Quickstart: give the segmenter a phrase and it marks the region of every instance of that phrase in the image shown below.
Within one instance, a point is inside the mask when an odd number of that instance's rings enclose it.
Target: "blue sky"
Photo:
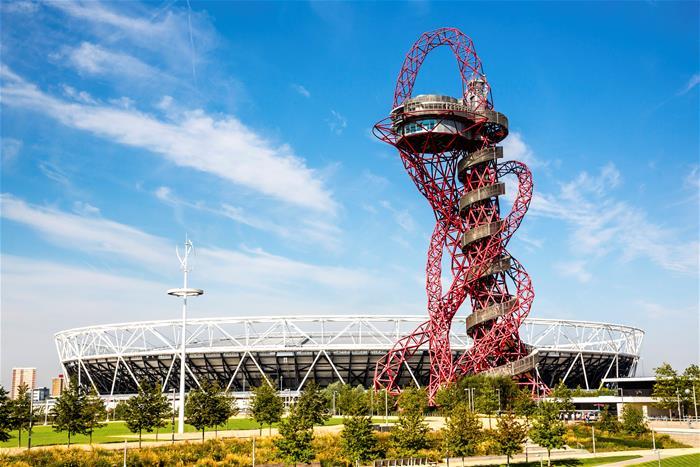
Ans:
[[[511,134],[504,144],[507,157],[525,161],[533,169],[536,194],[530,212],[508,248],[532,274],[536,295],[532,316],[613,322],[638,326],[646,331],[641,371],[648,374],[663,359],[681,368],[698,361],[698,243],[700,34],[697,2],[547,3],[231,3],[189,1],[151,2],[2,2],[2,348],[0,380],[7,385],[12,366],[37,366],[41,384],[60,370],[51,335],[61,329],[95,324],[178,317],[178,304],[163,291],[181,282],[173,247],[188,233],[198,248],[191,282],[207,291],[191,305],[191,317],[340,313],[425,314],[424,263],[433,217],[390,147],[371,137],[371,126],[390,112],[394,83],[406,52],[422,32],[444,26],[458,27],[474,40],[493,90],[495,108],[510,117]],[[418,77],[415,93],[435,92],[457,95],[461,87],[455,61],[446,49],[430,54]]]

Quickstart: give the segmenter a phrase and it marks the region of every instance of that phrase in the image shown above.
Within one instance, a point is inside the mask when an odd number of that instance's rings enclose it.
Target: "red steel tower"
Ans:
[[[376,365],[374,380],[375,390],[383,387],[393,393],[399,392],[396,382],[408,359],[422,346],[429,344],[430,368],[429,400],[433,403],[436,391],[459,375],[484,372],[515,375],[522,382],[535,386],[534,361],[519,337],[519,326],[529,312],[534,296],[530,278],[524,268],[505,248],[519,226],[531,200],[533,185],[530,171],[525,164],[515,161],[499,162],[503,155],[503,148],[496,145],[508,135],[508,120],[504,115],[494,110],[491,91],[472,40],[456,28],[443,28],[422,34],[404,60],[395,89],[391,115],[374,126],[374,135],[396,148],[411,179],[433,209],[436,220],[428,252],[426,272],[426,285],[429,319],[410,334],[400,339]],[[417,74],[428,53],[438,46],[449,46],[456,58],[462,82],[462,95],[459,99],[438,95],[411,96]],[[468,296],[473,310],[466,320],[467,333],[473,339],[473,347],[462,355],[454,355],[450,347],[449,334],[454,316]],[[505,194],[505,185],[501,179],[507,175],[516,175],[518,183],[511,211],[503,217],[499,197]],[[443,261],[448,265],[453,280],[449,286],[442,287]]]

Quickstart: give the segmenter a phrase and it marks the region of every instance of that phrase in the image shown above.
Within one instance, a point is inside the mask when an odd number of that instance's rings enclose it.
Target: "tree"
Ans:
[[[446,420],[446,425],[443,438],[445,449],[449,455],[453,455],[462,457],[475,455],[479,443],[483,437],[482,425],[476,414],[470,410],[467,403],[463,401],[454,406]]]
[[[558,385],[554,388],[550,396],[557,405],[560,412],[569,412],[574,411],[575,407],[572,401],[572,391],[561,380]]]
[[[499,447],[499,453],[507,455],[507,465],[510,466],[510,460],[511,456],[522,451],[524,443],[527,437],[527,427],[524,423],[519,423],[512,412],[508,412],[500,417],[497,423],[497,443]]]
[[[306,418],[300,415],[295,404],[291,409],[288,417],[281,421],[279,425],[279,432],[282,438],[275,440],[275,445],[279,451],[280,455],[289,463],[308,463],[313,459],[314,455],[313,447],[312,443],[313,439],[313,427]]]
[[[103,401],[93,387],[92,389],[85,399],[85,405],[83,413],[87,430],[90,438],[90,444],[92,444],[92,436],[95,429],[103,427],[105,424],[100,422],[107,417],[106,407]]]
[[[491,415],[495,414],[499,407],[499,400],[497,392],[493,386],[491,378],[484,378],[476,391],[474,398],[474,406],[476,411],[488,416],[489,424],[489,429],[491,429]]]
[[[512,407],[516,415],[523,417],[527,420],[535,414],[537,409],[537,404],[533,398],[531,392],[526,389],[519,389],[512,400]]]
[[[27,384],[23,383],[18,387],[15,399],[11,401],[11,424],[12,428],[18,430],[18,447],[21,446],[22,430],[26,429],[30,430],[31,408],[31,393]]]
[[[280,421],[284,410],[284,402],[273,387],[265,381],[259,387],[254,388],[250,403],[250,410],[254,419],[260,425],[260,434],[262,434],[262,425],[267,424],[271,433],[272,424]]]
[[[440,408],[444,416],[448,416],[452,410],[465,400],[465,392],[461,386],[456,382],[452,382],[445,386],[440,388],[436,393],[435,402]]]
[[[672,411],[677,405],[677,392],[679,389],[679,381],[677,373],[670,364],[665,362],[655,369],[656,380],[653,389],[652,395],[656,400],[655,404],[658,408],[669,411],[669,418],[672,418]]]
[[[648,428],[643,416],[643,414],[641,410],[629,404],[625,404],[622,411],[622,427],[625,432],[636,435],[640,435],[647,432]]]
[[[371,417],[360,415],[356,415],[344,418],[344,426],[341,432],[341,447],[343,454],[355,463],[359,465],[360,462],[370,460],[376,455],[378,446],[378,440],[373,431],[372,426]]]
[[[697,410],[695,404],[697,401],[697,397],[700,396],[700,366],[693,364],[686,368],[683,374],[683,388],[679,391],[684,400],[684,404],[690,409],[690,412],[685,412],[695,414]]]
[[[53,410],[54,412],[53,429],[58,432],[66,431],[68,435],[68,447],[71,443],[71,437],[76,434],[83,434],[87,435],[89,432],[89,427],[85,417],[85,409],[87,402],[87,393],[82,387],[78,385],[76,380],[72,380],[68,386],[62,392],[57,400]]]
[[[563,422],[559,418],[559,404],[552,401],[544,401],[540,402],[530,434],[533,442],[547,449],[548,455],[548,465],[551,465],[551,450],[560,448],[564,446],[564,436],[566,429]]]
[[[139,447],[141,447],[142,437],[142,431],[151,432],[157,428],[166,425],[164,420],[171,412],[171,406],[166,397],[162,392],[159,385],[152,386],[144,382],[140,384],[139,390],[138,394],[126,401],[124,409],[124,417],[128,429],[133,433],[139,432]]]
[[[303,418],[311,425],[321,425],[331,417],[326,408],[326,401],[317,384],[313,380],[304,387],[296,404],[296,409],[299,416]]]
[[[398,421],[391,431],[391,438],[392,442],[400,453],[407,456],[413,456],[421,449],[427,447],[427,434],[429,429],[424,420],[423,414],[427,405],[427,399],[425,391],[417,388],[407,388],[401,394],[399,398],[399,417]]]
[[[10,432],[12,429],[12,401],[10,400],[4,387],[0,386],[0,442],[8,441],[11,437]]]
[[[185,405],[185,415],[188,423],[202,432],[202,439],[203,441],[206,427],[217,426],[225,423],[232,414],[238,410],[233,408],[232,399],[226,394],[221,392],[217,382],[211,382],[206,380],[202,383],[200,388],[190,392]]]
[[[621,425],[617,418],[610,413],[608,405],[607,407],[606,405],[600,413],[600,417],[597,423],[598,428],[602,431],[606,431],[610,433],[618,433],[621,429]]]

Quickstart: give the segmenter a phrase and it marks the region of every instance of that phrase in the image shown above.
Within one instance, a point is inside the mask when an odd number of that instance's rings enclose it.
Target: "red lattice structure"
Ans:
[[[530,311],[534,296],[530,278],[520,263],[507,252],[506,246],[522,221],[531,200],[533,188],[531,173],[525,164],[515,161],[499,162],[504,150],[496,145],[508,135],[508,119],[494,110],[491,91],[472,40],[455,28],[443,28],[422,34],[405,58],[395,89],[393,109],[390,116],[375,125],[374,135],[396,148],[410,177],[433,209],[436,220],[428,251],[426,281],[429,320],[423,323],[412,333],[400,339],[376,365],[374,380],[375,389],[385,388],[392,393],[400,392],[396,382],[408,359],[422,346],[429,344],[430,368],[429,400],[432,404],[439,388],[460,375],[485,372],[514,375],[524,384],[536,385],[534,362],[519,337],[520,324]],[[417,74],[428,53],[439,46],[449,46],[456,58],[462,83],[461,99],[436,95],[423,95],[413,98],[412,93]],[[464,354],[455,356],[450,347],[449,333],[454,316],[468,296],[470,300],[472,312],[466,319],[467,333],[473,340],[473,346]],[[502,217],[499,196],[505,195],[505,185],[500,179],[513,174],[518,182],[512,208],[506,216]],[[449,263],[452,281],[449,287],[442,287],[443,259]]]

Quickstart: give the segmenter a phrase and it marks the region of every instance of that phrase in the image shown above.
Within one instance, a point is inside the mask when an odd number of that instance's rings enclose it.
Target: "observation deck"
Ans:
[[[469,105],[453,97],[433,94],[427,94],[408,99],[391,111],[392,129],[398,137],[396,144],[399,148],[426,153],[435,153],[458,150],[474,151],[482,146],[485,138],[492,143],[501,142],[508,134],[508,121],[505,115],[490,109]]]

